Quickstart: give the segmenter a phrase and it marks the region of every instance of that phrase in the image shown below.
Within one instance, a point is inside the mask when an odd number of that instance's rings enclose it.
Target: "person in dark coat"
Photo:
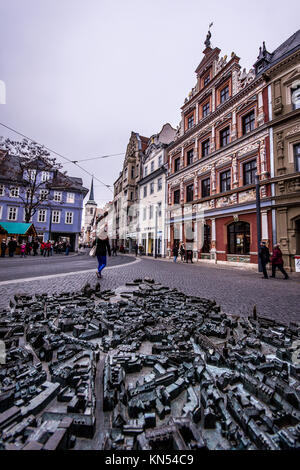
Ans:
[[[5,253],[7,246],[6,241],[4,238],[1,242],[1,257],[5,257]]]
[[[178,246],[176,245],[174,245],[173,250],[174,262],[176,263],[178,255]]]
[[[98,266],[97,277],[99,278],[103,277],[101,273],[105,266],[106,266],[107,260],[107,251],[109,256],[111,256],[111,251],[108,237],[107,232],[107,227],[106,225],[102,231],[101,231],[99,235],[93,243],[93,246],[97,245],[96,246],[96,255],[98,262]]]
[[[17,247],[17,243],[14,238],[11,238],[11,239],[8,243],[9,256],[12,257],[14,256],[14,252],[15,252]]]
[[[136,258],[138,254],[138,247],[137,242],[134,247],[135,253]]]
[[[282,253],[280,249],[280,244],[275,244],[277,245],[274,245],[273,251],[271,259],[272,267],[272,278],[275,278],[276,272],[276,270],[277,266],[279,270],[283,273],[284,277],[285,280],[289,279],[289,277],[283,267],[283,262]]]
[[[35,239],[33,243],[33,255],[36,256],[38,255],[38,251],[39,245],[38,241]]]
[[[267,265],[270,261],[270,255],[268,247],[266,246],[266,242],[261,242],[260,246],[259,255],[264,276],[263,278],[268,280],[268,276],[266,267]]]
[[[181,244],[179,252],[181,257],[181,258],[182,263],[184,261],[185,251],[184,244]]]

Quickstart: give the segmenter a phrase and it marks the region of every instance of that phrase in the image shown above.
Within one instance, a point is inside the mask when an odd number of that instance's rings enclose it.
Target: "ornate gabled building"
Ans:
[[[270,54],[266,49],[265,44],[261,49],[257,65],[257,72],[263,75],[268,85],[270,113],[270,128],[271,150],[270,154],[271,164],[271,180],[274,226],[276,230],[274,241],[280,243],[285,266],[293,272],[295,268],[295,255],[300,255],[300,29]]]
[[[269,155],[268,108],[268,93],[263,76],[252,69],[248,72],[239,65],[240,58],[233,52],[229,58],[220,56],[220,48],[210,46],[210,31],[205,42],[204,56],[195,72],[197,81],[181,109],[182,118],[174,142],[168,147],[168,215],[167,219],[168,241],[168,251],[170,255],[174,245],[184,241],[187,249],[192,250],[194,260],[208,259],[223,262],[236,262],[257,263],[257,239],[255,191],[255,173],[259,173],[262,214],[262,239],[272,244],[271,192],[268,180],[270,169]]]
[[[141,160],[149,139],[140,135],[136,132],[132,132],[127,148],[123,165],[123,169],[118,178],[114,184],[114,198],[113,205],[114,213],[113,242],[119,247],[122,245],[127,252],[132,250],[137,241],[138,207],[138,195],[137,184],[141,176]]]
[[[141,167],[141,172],[142,176],[138,183],[139,189],[139,200],[138,245],[143,247],[143,253],[152,256],[156,256],[165,257],[166,253],[165,213],[166,201],[166,184],[167,162],[167,147],[174,139],[176,130],[168,123],[162,127],[160,132],[150,137],[147,147],[142,158]]]

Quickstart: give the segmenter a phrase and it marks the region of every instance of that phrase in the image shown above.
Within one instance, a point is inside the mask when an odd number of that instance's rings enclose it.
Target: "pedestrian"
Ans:
[[[26,243],[26,249],[25,251],[26,255],[31,255],[31,253],[32,247],[30,242],[28,240]]]
[[[260,244],[259,255],[264,276],[262,279],[268,279],[268,276],[266,267],[267,265],[270,261],[270,255],[268,247],[266,246],[266,242],[262,241]]]
[[[53,254],[54,242],[50,241],[50,254],[52,257]]]
[[[112,249],[112,254],[113,256],[117,256],[117,248],[116,243],[114,243]]]
[[[1,257],[5,257],[5,254],[7,246],[6,239],[2,239],[1,244]]]
[[[51,244],[49,240],[44,244],[44,257],[47,257],[45,256],[49,257],[51,248]]]
[[[135,253],[136,258],[138,254],[138,246],[136,242],[134,247]]]
[[[102,278],[102,271],[106,265],[107,259],[107,251],[109,256],[111,256],[111,251],[108,237],[107,232],[107,226],[105,225],[103,229],[100,233],[99,235],[94,242],[92,246],[96,246],[96,254],[98,262],[98,269],[96,273],[98,278]]]
[[[42,241],[40,246],[41,256],[45,255],[44,254],[45,247],[45,243],[46,242]]]
[[[39,244],[37,240],[35,239],[33,243],[33,256],[37,256],[38,252]]]
[[[70,248],[71,246],[69,242],[66,242],[65,255],[69,255]]]
[[[26,248],[26,244],[24,241],[21,243],[20,250],[21,258],[25,257],[23,258],[25,258],[26,254],[25,256]]]
[[[184,261],[185,251],[184,244],[182,243],[180,247],[180,251],[179,251],[181,258],[182,263]]]
[[[13,238],[12,237],[8,243],[9,257],[13,257],[14,255],[15,249],[16,251],[17,244],[16,240]]]
[[[178,246],[176,245],[174,245],[173,250],[174,262],[176,263],[178,255]]]
[[[271,259],[272,267],[272,278],[275,278],[276,272],[276,270],[277,266],[279,270],[283,273],[285,281],[286,280],[290,278],[283,267],[283,262],[282,253],[280,249],[280,245],[279,244],[275,244],[273,250]]]

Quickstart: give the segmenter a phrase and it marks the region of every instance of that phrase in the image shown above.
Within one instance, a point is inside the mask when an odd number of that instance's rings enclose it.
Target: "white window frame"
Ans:
[[[52,224],[59,224],[61,219],[61,211],[59,210],[53,210],[52,213]]]
[[[47,220],[47,209],[39,209],[38,212],[37,222],[40,223],[45,223]],[[41,217],[42,213],[43,213],[44,217],[42,217],[42,219],[45,219],[43,220],[41,220]]]
[[[74,212],[68,211],[66,211],[65,216],[65,224],[72,225],[74,220]],[[71,221],[68,221],[68,220],[70,216],[71,214]]]
[[[0,206],[0,219],[2,219],[3,207],[4,206]]]
[[[163,162],[162,161],[162,156],[161,154],[158,158],[158,167],[162,166]]]
[[[16,187],[11,187],[10,190],[10,197],[16,198],[19,197],[20,189],[18,186],[14,186]]]
[[[0,196],[4,196],[5,194],[5,185],[4,184],[0,184]]]
[[[45,182],[50,180],[50,172],[48,171],[42,171],[41,178],[41,182]]]
[[[36,169],[29,169],[27,170],[28,178],[30,181],[34,181],[36,176],[36,172],[37,173]]]
[[[67,196],[66,203],[74,204],[75,202],[75,193],[71,192],[67,192]]]
[[[60,191],[54,191],[54,193],[53,197],[54,201],[59,202],[63,201],[62,200],[62,192]]]
[[[40,189],[40,199],[41,201],[48,200],[49,192],[49,190],[45,189]]]
[[[25,207],[23,210],[23,221],[26,222],[26,217],[25,219],[26,213]],[[34,221],[32,219],[33,216],[31,214],[30,222]]]
[[[162,190],[162,178],[158,178],[157,183],[157,189],[158,191]]]
[[[14,206],[8,206],[7,209],[7,220],[12,221],[16,221],[18,217],[18,207]],[[15,214],[15,218],[10,218],[10,214],[12,213],[11,209],[12,209],[14,214]]]

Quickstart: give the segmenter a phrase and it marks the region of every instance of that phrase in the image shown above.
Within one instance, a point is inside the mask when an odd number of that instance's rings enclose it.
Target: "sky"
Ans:
[[[132,130],[148,137],[160,131],[164,123],[168,122],[176,128],[180,120],[180,110],[185,98],[196,83],[195,69],[202,60],[205,40],[209,23],[213,22],[211,43],[213,47],[220,47],[222,56],[233,51],[241,58],[240,65],[248,70],[256,61],[260,44],[265,40],[270,53],[299,29],[299,0],[254,0],[247,2],[232,0],[223,1],[181,0],[0,0],[0,79],[6,86],[6,103],[0,105],[0,122],[20,132],[72,160],[81,160],[111,154],[125,153]],[[100,207],[113,198],[113,192],[106,185],[113,185],[123,166],[124,154],[113,157],[79,163],[82,167],[104,183],[94,182],[95,198]],[[91,176],[76,166],[58,158],[70,176],[82,177],[85,188],[90,187]],[[22,139],[0,125],[0,136]]]

